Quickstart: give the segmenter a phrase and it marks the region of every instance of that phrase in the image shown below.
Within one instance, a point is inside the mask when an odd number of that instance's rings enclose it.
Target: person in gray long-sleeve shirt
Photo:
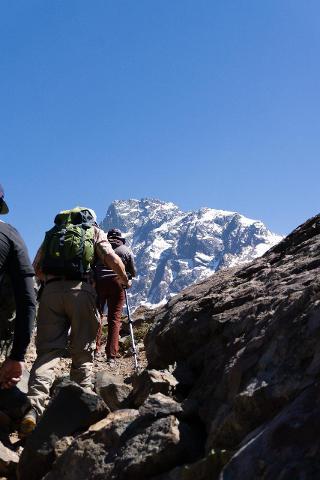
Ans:
[[[102,314],[107,303],[108,310],[108,332],[106,348],[107,363],[111,366],[115,365],[115,360],[118,354],[119,346],[119,333],[121,325],[121,315],[125,300],[125,294],[122,286],[119,282],[115,273],[98,262],[95,266],[96,290],[97,289],[99,309]],[[125,245],[125,241],[120,230],[116,229],[108,230],[108,239],[111,244],[114,251],[121,259],[125,267],[129,280],[136,276],[136,268],[132,251]]]

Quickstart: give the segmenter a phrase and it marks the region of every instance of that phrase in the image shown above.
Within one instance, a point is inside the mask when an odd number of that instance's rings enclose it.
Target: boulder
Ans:
[[[219,272],[208,279],[183,291],[153,313],[154,321],[145,342],[149,368],[133,379],[133,390],[128,398],[138,410],[116,410],[78,436],[54,463],[52,471],[46,475],[45,480],[101,480],[105,478],[124,480],[148,479],[159,480],[235,480],[312,479],[320,477],[319,446],[320,404],[320,387],[318,382],[320,371],[320,215],[305,223],[262,257],[242,268],[235,268]]]
[[[153,321],[153,316],[154,309],[149,309],[146,307],[141,305],[131,314],[131,318],[133,325],[133,330],[134,332],[144,326],[150,325]],[[121,330],[121,334],[130,336],[130,330],[129,323],[126,316],[126,319],[122,323]]]
[[[177,463],[184,462],[193,455],[192,435],[188,426],[178,420],[175,416],[171,415],[152,421],[147,418],[128,415],[126,410],[110,413],[114,416],[112,421],[97,431],[91,431],[82,435],[75,440],[69,448],[55,463],[51,472],[45,476],[45,480],[96,480],[104,478],[116,478],[120,480],[130,480],[148,478],[157,474],[171,469]]]
[[[17,453],[8,448],[1,442],[0,443],[0,475],[2,475],[6,477],[11,477],[13,476],[15,471],[18,464],[19,458]]]
[[[118,409],[123,408],[128,404],[127,400],[132,390],[132,386],[121,383],[122,384],[117,383],[113,383],[100,389],[100,395],[110,410],[113,411]]]
[[[222,467],[226,464],[230,456],[227,451],[216,451],[212,450],[208,455],[195,463],[182,465],[160,476],[152,477],[152,480],[217,480]]]
[[[57,376],[54,381],[50,389],[50,396],[52,396],[56,395],[61,387],[65,387],[64,386],[69,384],[70,380],[70,374],[68,373],[64,373],[64,374]]]
[[[92,392],[90,393],[75,383],[70,382],[58,388],[55,395],[36,428],[28,438],[19,463],[19,480],[37,480],[42,478],[50,469],[52,464],[56,457],[55,446],[58,440],[65,437],[87,429],[91,425],[106,416],[108,410],[101,398]]]
[[[99,431],[108,426],[118,421],[122,422],[127,421],[129,422],[136,418],[139,414],[138,410],[134,409],[123,409],[115,411],[108,414],[105,418],[94,424],[89,427],[88,431],[90,432],[94,432]]]
[[[124,383],[122,376],[118,375],[113,375],[107,372],[103,371],[104,372],[98,372],[96,376],[95,387],[96,392],[100,395],[110,410],[113,411],[127,406],[127,400],[132,390],[132,386]]]
[[[146,336],[145,343],[149,369],[168,369],[172,365],[192,372],[189,383],[183,392],[186,396],[183,405],[187,405],[207,428],[206,455],[211,451],[237,451],[248,436],[283,413],[288,428],[290,423],[285,413],[287,408],[307,389],[317,385],[320,372],[320,214],[299,227],[264,255],[244,267],[224,270],[201,282],[186,289],[174,297],[165,305],[154,312],[154,323]],[[302,455],[296,455],[293,448],[286,458],[290,465],[290,458],[305,469]],[[273,452],[265,450],[266,473],[272,462]],[[317,446],[317,432],[311,430]],[[320,464],[319,469],[313,478],[320,476]],[[239,474],[238,478],[261,478],[257,477],[243,477]],[[225,467],[227,472],[233,472],[230,467]],[[179,398],[176,387],[175,398]],[[316,469],[316,462],[311,468]]]
[[[30,407],[30,403],[26,394],[28,388],[29,372],[24,368],[21,381],[15,386],[9,389],[0,389],[0,411],[4,413],[9,417],[14,420],[20,419],[24,414]]]
[[[183,409],[181,405],[170,397],[167,396],[160,393],[155,393],[157,394],[150,395],[139,409],[140,416],[147,416],[153,418],[158,418],[173,415],[177,416],[183,412]]]
[[[260,480],[270,480],[279,479],[283,480],[302,479],[314,479],[319,478],[320,466],[319,456],[320,452],[320,386],[316,385],[307,389],[270,421],[249,434],[240,445],[236,453],[222,471],[219,480],[226,480],[231,478],[235,480],[249,479]]]
[[[147,478],[154,475],[168,470],[178,463],[186,462],[189,456],[192,456],[192,449],[193,443],[192,434],[187,424],[180,422],[175,416],[171,415],[166,417],[160,418],[151,423],[147,423],[142,419],[138,419],[128,427],[124,440],[119,446],[112,471],[113,476],[120,480],[142,478]]]
[[[173,394],[174,390],[178,383],[175,377],[167,370],[159,371],[153,369],[151,370],[145,370],[139,375],[133,377],[133,390],[130,399],[135,407],[142,405],[149,395],[157,393],[163,393],[164,395],[168,395]]]
[[[137,418],[139,414],[137,410],[128,410],[124,409],[115,412],[111,412],[108,416],[90,427],[89,431],[79,436],[65,452],[53,465],[52,470],[45,476],[45,480],[76,480],[99,479],[104,478],[112,469],[111,459],[116,450],[127,427]]]
[[[74,438],[73,436],[66,436],[61,438],[60,438],[55,442],[54,447],[54,457],[57,458],[63,454],[65,450],[67,450],[71,444],[73,442]]]
[[[99,396],[101,393],[101,389],[102,389],[110,385],[116,383],[121,384],[125,381],[124,380],[123,376],[113,374],[107,371],[98,371],[95,377],[94,386],[95,393],[96,392]]]

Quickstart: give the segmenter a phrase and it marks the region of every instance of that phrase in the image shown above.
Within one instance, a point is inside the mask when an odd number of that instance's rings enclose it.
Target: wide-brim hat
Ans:
[[[6,214],[10,211],[9,210],[8,206],[4,200],[4,191],[2,186],[0,183],[0,214]]]

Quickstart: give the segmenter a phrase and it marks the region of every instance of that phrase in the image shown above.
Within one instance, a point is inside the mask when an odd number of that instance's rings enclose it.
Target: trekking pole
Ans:
[[[134,338],[133,329],[133,323],[131,317],[130,310],[128,302],[128,298],[126,288],[125,290],[124,288],[127,311],[129,325],[131,338],[132,342],[132,347],[134,356],[135,370],[138,372],[139,369],[137,357],[137,351]]]
[[[97,333],[96,338],[96,348],[95,353],[100,353],[101,345],[102,334],[103,320],[103,307],[99,301],[97,301],[97,309],[99,313],[99,324]]]
[[[104,314],[100,313],[100,316],[98,329],[96,339],[96,353],[100,353],[101,345],[102,333],[103,315]]]

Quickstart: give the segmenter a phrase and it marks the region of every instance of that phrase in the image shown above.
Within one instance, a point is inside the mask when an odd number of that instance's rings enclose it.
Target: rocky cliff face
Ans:
[[[101,225],[105,231],[115,227],[123,231],[135,255],[137,265],[138,275],[130,292],[130,301],[134,307],[144,304],[152,306],[164,302],[186,287],[209,276],[214,272],[224,268],[243,264],[261,255],[281,240],[281,237],[270,232],[262,222],[249,219],[237,213],[205,208],[192,212],[182,212],[175,204],[152,199],[116,201],[111,204]]]
[[[148,368],[124,382],[106,372],[96,379],[96,395],[69,383],[61,387],[27,443],[19,464],[19,480],[36,480],[100,480],[104,478],[130,480],[310,480],[320,478],[320,254],[320,215],[309,220],[260,258],[241,268],[236,267],[218,272],[209,278],[184,290],[154,312],[153,324],[145,340]],[[0,456],[5,459],[5,468],[17,462],[15,458],[8,458],[8,452],[0,447]]]
[[[320,343],[320,215],[304,224],[262,257],[245,267],[222,271],[203,282],[185,290],[157,312],[154,325],[146,340],[149,365],[159,369],[175,363],[177,376],[183,381],[186,371],[195,375],[189,382],[187,401],[195,410],[206,427],[205,458],[213,451],[227,451],[232,456],[221,471],[219,479],[312,479],[320,477],[319,405]],[[177,473],[171,478],[180,479],[182,474]]]

